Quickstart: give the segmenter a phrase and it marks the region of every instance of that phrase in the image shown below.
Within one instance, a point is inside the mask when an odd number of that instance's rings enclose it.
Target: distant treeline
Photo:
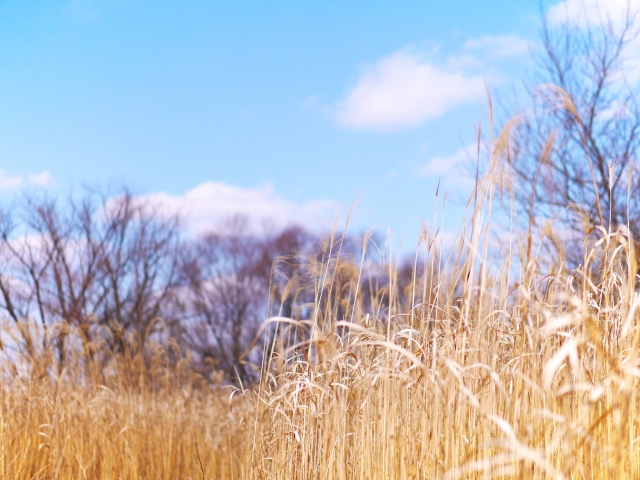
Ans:
[[[178,217],[168,216],[159,207],[124,190],[116,195],[99,194],[93,191],[64,200],[24,195],[0,210],[0,306],[2,318],[7,324],[29,326],[17,343],[22,352],[32,356],[37,349],[55,351],[58,368],[63,369],[73,348],[68,331],[80,332],[85,342],[106,341],[114,355],[124,352],[132,338],[141,346],[153,335],[165,335],[175,340],[183,353],[190,350],[197,368],[208,377],[212,371],[222,372],[229,381],[249,384],[260,378],[260,364],[273,328],[260,328],[269,316],[283,316],[301,320],[312,315],[313,305],[323,300],[315,297],[319,290],[317,270],[331,264],[331,258],[352,259],[362,267],[358,304],[372,313],[388,304],[390,287],[405,288],[411,281],[411,265],[392,271],[366,259],[375,249],[363,252],[362,241],[335,233],[324,239],[296,225],[257,234],[249,230],[247,218],[234,217],[196,238],[185,234]],[[35,328],[49,332],[35,345],[34,335],[27,333]],[[345,281],[354,282],[352,272],[345,272]],[[341,287],[335,284],[333,296],[340,296]],[[389,282],[392,272],[396,277],[395,283]],[[345,317],[354,312],[336,312]]]

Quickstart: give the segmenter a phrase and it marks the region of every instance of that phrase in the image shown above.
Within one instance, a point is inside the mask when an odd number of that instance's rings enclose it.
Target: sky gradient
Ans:
[[[280,224],[295,220],[311,227],[328,226],[339,204],[344,213],[358,195],[354,228],[392,229],[400,234],[416,231],[420,219],[432,219],[437,182],[450,193],[447,228],[456,229],[470,182],[459,170],[473,149],[478,122],[487,123],[486,83],[497,102],[514,106],[530,68],[530,51],[537,39],[540,14],[538,1],[333,1],[315,2],[187,1],[183,2],[120,0],[22,2],[0,2],[0,192],[5,198],[24,188],[47,188],[53,194],[63,194],[78,185],[126,185],[165,204],[169,210],[184,212],[194,233],[205,230],[230,213],[244,212],[259,220],[270,217]],[[567,14],[575,1],[569,0],[562,11]]]

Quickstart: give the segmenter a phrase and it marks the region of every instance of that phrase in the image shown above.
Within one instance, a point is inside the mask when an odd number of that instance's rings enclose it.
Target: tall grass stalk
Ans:
[[[296,318],[282,323],[269,363],[271,368],[256,391],[244,392],[254,400],[248,415],[245,461],[241,466],[241,478],[282,479],[414,479],[422,478],[607,479],[640,478],[639,328],[635,244],[627,228],[590,228],[583,264],[568,271],[562,245],[549,224],[536,241],[529,230],[527,241],[520,242],[510,195],[507,130],[495,140],[488,173],[479,180],[470,205],[472,212],[448,254],[437,248],[437,239],[424,234],[425,253],[416,264],[410,284],[400,291],[393,263],[385,265],[388,276],[381,308],[376,311],[357,294],[363,275],[363,263],[353,266],[329,253],[340,246],[327,245],[315,287],[317,294],[312,319]],[[507,225],[494,226],[492,214],[501,209]]]

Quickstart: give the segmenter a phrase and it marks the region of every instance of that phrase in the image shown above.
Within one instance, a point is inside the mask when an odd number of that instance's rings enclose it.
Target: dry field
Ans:
[[[4,360],[0,392],[0,477],[6,479],[155,479],[202,478],[201,464],[207,478],[235,478],[233,452],[239,451],[239,426],[228,405],[228,392],[207,385],[186,367],[186,359],[169,369],[164,358],[168,352],[159,345],[155,345],[156,357],[145,363],[141,355],[111,359],[105,370],[103,361],[77,358],[75,363],[60,372],[51,371],[49,353],[37,356],[38,362]],[[154,370],[146,369],[146,363],[153,365]]]
[[[9,352],[2,366],[0,410],[0,475],[4,478],[175,479],[179,478],[340,479],[496,478],[513,479],[640,479],[639,358],[640,336],[636,249],[624,226],[613,232],[585,223],[584,253],[580,265],[568,268],[562,246],[549,227],[534,235],[528,226],[518,227],[509,199],[509,172],[503,158],[505,138],[496,141],[489,174],[479,182],[454,247],[440,247],[439,237],[424,233],[410,284],[397,284],[397,264],[390,250],[381,262],[390,280],[373,291],[366,279],[370,264],[343,255],[340,238],[331,238],[310,268],[315,284],[298,286],[310,292],[314,301],[301,305],[293,319],[273,318],[268,323],[273,338],[261,385],[234,390],[205,383],[167,343],[149,346],[141,353],[108,358],[97,345],[84,345],[62,373],[52,369],[51,352],[39,351],[28,362]],[[292,282],[291,295],[300,294]]]

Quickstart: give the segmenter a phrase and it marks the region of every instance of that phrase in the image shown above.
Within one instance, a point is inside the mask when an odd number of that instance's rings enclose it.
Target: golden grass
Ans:
[[[572,478],[603,479],[640,478],[640,424],[638,388],[638,298],[625,271],[607,268],[600,283],[592,286],[586,273],[543,276],[530,269],[524,283],[517,286],[506,283],[507,270],[475,280],[471,274],[460,296],[454,284],[438,283],[430,297],[412,312],[394,312],[384,321],[334,321],[319,328],[309,350],[298,358],[283,355],[277,359],[274,377],[263,385],[260,402],[255,403],[253,462],[245,464],[245,478],[391,479],[396,478]],[[628,250],[619,244],[615,258],[601,258],[615,265]]]
[[[15,479],[84,478],[88,479],[141,478],[201,478],[195,447],[196,440],[207,478],[232,478],[232,471],[230,450],[237,440],[233,436],[233,429],[225,435],[229,420],[220,407],[218,398],[190,398],[179,393],[171,395],[117,395],[105,388],[85,393],[81,388],[65,392],[32,384],[19,387],[6,385],[2,393],[0,425],[0,470],[2,478]]]
[[[229,407],[229,392],[208,385],[190,370],[186,359],[170,368],[160,359],[168,352],[155,345],[156,357],[145,362],[142,355],[114,357],[107,362],[89,359],[81,354],[74,359],[78,362],[60,372],[52,372],[51,351],[40,352],[27,362],[15,354],[4,359],[0,389],[0,479],[201,479],[234,478],[234,452],[239,451],[239,423]],[[234,409],[241,413],[241,404]]]
[[[638,393],[640,332],[636,248],[624,226],[613,232],[587,225],[583,263],[570,271],[563,262],[563,247],[550,227],[542,229],[537,241],[530,228],[521,236],[510,204],[508,165],[504,160],[508,143],[502,135],[496,142],[488,175],[479,182],[470,204],[470,215],[449,255],[444,255],[436,237],[422,236],[423,255],[417,257],[412,281],[401,289],[394,261],[382,262],[389,281],[373,296],[363,295],[368,266],[343,258],[341,240],[333,237],[310,265],[314,302],[300,306],[294,319],[272,318],[267,325],[277,328],[261,385],[235,392],[233,413],[228,402],[229,391],[200,382],[186,360],[167,362],[171,348],[155,347],[145,352],[95,360],[95,346],[85,347],[63,374],[51,372],[46,348],[37,362],[5,362],[0,389],[0,475],[4,478],[36,478],[381,479],[492,478],[515,479],[640,479],[640,399]],[[295,279],[285,291],[296,294]],[[494,225],[493,215],[503,214],[498,226]]]
[[[315,301],[310,317],[293,322],[282,319],[274,353],[269,360],[270,370],[257,391],[247,392],[253,403],[246,442],[249,449],[242,461],[242,478],[281,479],[434,479],[438,478],[571,479],[640,479],[640,399],[638,392],[640,335],[636,248],[624,225],[614,232],[587,225],[583,263],[569,271],[564,263],[562,245],[549,226],[536,238],[530,231],[520,236],[510,196],[507,131],[496,140],[488,175],[481,179],[470,203],[471,214],[450,257],[435,248],[437,238],[422,238],[426,253],[416,264],[412,282],[401,291],[397,286],[397,266],[389,261],[385,266],[389,279],[383,308],[365,307],[357,295],[361,268],[340,261],[340,241],[328,244],[323,263],[316,267]],[[494,226],[492,215],[503,215]]]

